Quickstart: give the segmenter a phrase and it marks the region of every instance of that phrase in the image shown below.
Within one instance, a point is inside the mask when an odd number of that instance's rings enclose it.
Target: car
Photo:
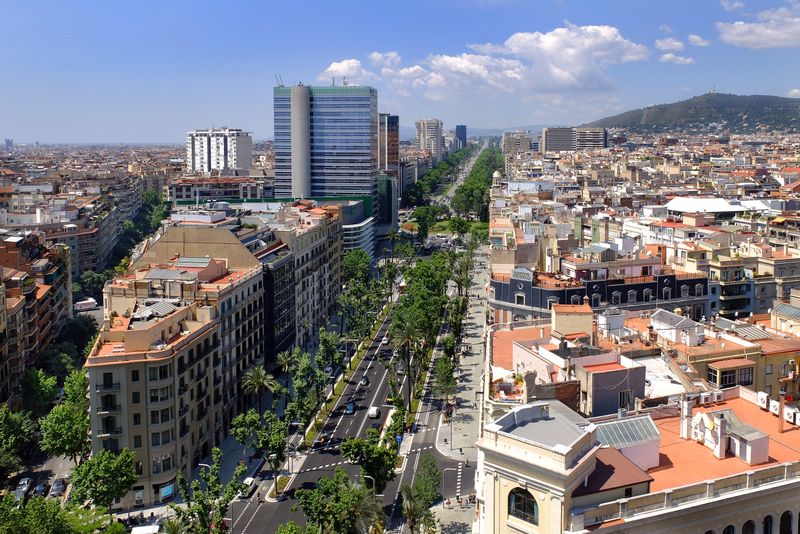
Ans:
[[[351,400],[351,401],[347,402],[344,413],[347,415],[352,415],[354,414],[356,409],[355,402]]]
[[[370,383],[369,378],[365,375],[361,377],[361,378],[359,381],[359,385],[364,386],[368,386]]]
[[[246,477],[243,481],[244,488],[238,493],[237,497],[241,499],[246,499],[250,497],[255,490],[257,485],[255,477]]]
[[[372,423],[370,428],[379,432],[381,431],[382,427],[383,426],[379,423]]]
[[[368,418],[373,419],[379,418],[381,414],[381,412],[380,407],[377,406],[373,406],[369,408],[368,413]]]
[[[33,491],[33,496],[43,497],[46,495],[49,488],[47,481],[40,481],[35,487]]]
[[[16,491],[21,492],[26,495],[31,489],[33,482],[31,478],[26,477],[19,480]]]
[[[329,376],[331,376],[333,373],[333,368],[330,366],[326,366],[324,369],[325,374]]]
[[[316,449],[320,449],[328,446],[331,440],[332,436],[331,432],[325,432],[319,434],[313,444],[312,448]]]
[[[389,343],[389,339],[388,335],[385,335],[382,339],[381,344],[384,345],[388,344]]]
[[[66,491],[67,483],[66,479],[62,478],[58,478],[54,480],[54,481],[50,490],[49,497],[60,497],[64,495]]]

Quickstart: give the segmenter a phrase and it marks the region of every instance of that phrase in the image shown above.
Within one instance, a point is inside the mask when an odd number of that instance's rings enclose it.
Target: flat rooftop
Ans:
[[[741,397],[737,397],[725,401],[702,407],[695,407],[692,413],[710,413],[730,408],[740,421],[769,436],[769,461],[758,465],[749,465],[743,461],[730,455],[723,459],[714,458],[712,450],[700,443],[680,438],[680,416],[670,417],[654,420],[661,434],[659,450],[660,461],[659,466],[647,471],[653,478],[650,490],[659,491],[750,471],[800,460],[800,428],[784,421],[784,433],[778,432],[779,418],[771,413],[763,410],[757,405]]]
[[[549,325],[543,326],[518,327],[511,330],[499,330],[492,333],[492,365],[496,366],[509,370],[513,370],[513,360],[512,355],[514,342],[525,342],[526,346],[532,345],[537,341],[541,341],[540,346],[549,343],[551,335],[551,330]]]
[[[550,449],[563,448],[565,452],[574,442],[587,433],[587,429],[592,423],[569,408],[559,401],[553,400],[520,406],[486,426],[487,430],[503,432],[516,438],[526,440],[546,447]],[[543,416],[541,411],[543,407],[547,411]]]

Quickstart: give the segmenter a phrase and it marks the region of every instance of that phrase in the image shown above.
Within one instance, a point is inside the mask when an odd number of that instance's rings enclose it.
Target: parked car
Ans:
[[[49,487],[47,481],[40,481],[35,487],[33,491],[34,496],[42,497],[46,496]]]
[[[64,495],[67,487],[67,483],[66,479],[62,478],[58,478],[54,480],[54,481],[49,494],[50,497],[60,497]]]
[[[368,386],[370,383],[369,378],[365,375],[361,377],[361,378],[359,381],[359,385],[364,386]]]
[[[345,414],[348,415],[352,415],[354,414],[356,409],[355,402],[353,401],[348,401],[345,407]]]
[[[33,483],[32,478],[25,477],[19,480],[16,491],[20,491],[24,494],[27,495],[30,491],[32,487]]]
[[[237,497],[241,499],[245,499],[250,497],[255,490],[257,485],[255,477],[247,477],[242,482],[245,487],[238,493]]]

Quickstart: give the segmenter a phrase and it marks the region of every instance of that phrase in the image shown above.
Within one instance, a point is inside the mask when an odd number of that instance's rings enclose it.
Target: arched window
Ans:
[[[671,298],[671,288],[663,288],[662,291],[662,298],[665,300],[670,300]]]
[[[695,289],[695,296],[703,296],[704,292],[704,288],[703,284],[696,284]]]
[[[763,530],[762,528],[763,534],[772,534],[773,528],[773,519],[771,515],[767,515],[763,520],[762,524]]]
[[[591,302],[592,302],[591,306],[595,308],[599,307],[600,306],[600,302],[601,296],[599,293],[594,293],[591,298]]]
[[[612,293],[612,305],[619,305],[621,302],[621,292],[617,291],[616,291]]]
[[[515,488],[510,492],[508,500],[508,512],[509,516],[515,517],[532,524],[538,525],[538,507],[536,502],[530,492],[522,488]]]
[[[722,532],[722,534],[735,534],[735,527],[732,525],[728,525]]]
[[[643,300],[646,302],[653,300],[653,293],[652,289],[648,288],[645,288],[643,292]]]
[[[572,295],[570,301],[571,299],[571,304],[576,305],[580,304],[581,302],[581,296],[579,295]]]
[[[779,526],[779,534],[792,534],[792,512],[787,510],[781,516]]]
[[[753,520],[749,520],[744,523],[744,524],[742,528],[742,534],[755,534],[755,523]]]
[[[682,285],[680,290],[681,292],[681,297],[684,298],[689,297],[689,289],[690,289],[688,285]]]
[[[708,530],[703,534],[714,534],[716,533],[712,530]]]
[[[637,300],[637,292],[634,290],[629,290],[627,296],[627,302],[630,303],[635,303]]]

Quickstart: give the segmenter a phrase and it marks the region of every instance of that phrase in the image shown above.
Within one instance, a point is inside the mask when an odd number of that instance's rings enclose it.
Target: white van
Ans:
[[[369,408],[368,413],[368,418],[375,419],[380,417],[381,413],[380,407],[376,406],[373,406]]]

